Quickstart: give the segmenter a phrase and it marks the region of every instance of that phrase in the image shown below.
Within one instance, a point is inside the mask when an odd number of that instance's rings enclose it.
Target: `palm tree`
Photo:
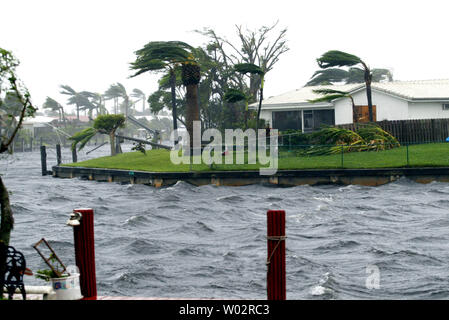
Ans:
[[[327,69],[322,69],[315,72],[305,86],[327,85],[331,85],[336,82],[348,84],[355,83],[364,83],[364,70],[357,68],[350,68],[347,70],[336,68],[329,68]],[[393,77],[390,70],[386,69],[380,69],[376,68],[372,70],[372,82],[393,81]]]
[[[123,107],[125,116],[125,120],[127,118],[129,111],[130,104],[129,97],[125,88],[121,83],[115,83],[117,84],[112,84],[106,91],[104,94],[104,98],[110,100],[108,99],[122,98],[123,100]]]
[[[237,89],[230,88],[225,92],[224,99],[227,102],[231,103],[235,103],[240,101],[244,101],[245,103],[245,129],[247,128],[248,124],[247,122],[248,118],[248,105],[249,97],[248,97],[241,91]]]
[[[176,77],[175,68],[187,61],[191,55],[192,47],[186,43],[179,41],[153,41],[148,43],[141,49],[136,51],[135,53],[137,57],[135,61],[131,63],[130,70],[138,70],[131,78],[146,72],[153,72],[168,71],[170,77],[171,97],[173,121],[173,128],[176,133],[177,126],[177,117],[176,94]],[[177,142],[177,138],[175,138],[175,145]]]
[[[92,138],[98,133],[104,134],[108,135],[110,139],[111,155],[112,156],[116,155],[115,140],[115,134],[118,129],[124,127],[125,117],[121,114],[117,115],[101,115],[96,118],[93,124],[93,126],[76,133],[72,137],[68,138],[73,141],[72,146],[71,145],[73,151],[79,143],[79,151],[86,145],[88,141]]]
[[[256,121],[256,145],[258,148],[258,139],[259,133],[258,133],[260,114],[262,104],[263,96],[264,83],[265,71],[260,67],[250,63],[240,63],[242,64],[238,64],[234,65],[234,69],[238,72],[243,74],[247,74],[248,73],[254,75],[259,75],[260,79],[259,96],[259,103]]]
[[[358,119],[356,118],[355,105],[353,97],[347,92],[333,89],[329,88],[325,88],[321,89],[317,89],[313,90],[313,92],[318,94],[322,94],[325,96],[307,101],[314,103],[331,101],[336,99],[345,98],[349,98],[351,101],[353,113],[353,123],[357,122]]]
[[[141,99],[142,103],[142,112],[146,111],[145,110],[145,106],[146,96],[144,92],[139,89],[135,88],[135,90],[134,88],[131,94],[131,97],[139,99],[136,102],[140,101]]]
[[[62,91],[59,92],[62,94],[69,95],[68,102],[69,105],[74,105],[76,106],[77,116],[78,121],[79,119],[79,114],[80,108],[85,102],[86,97],[80,92],[75,91],[74,89],[67,85],[63,85],[59,86],[61,87]]]
[[[59,116],[59,121],[62,122],[66,123],[66,119],[64,113],[64,109],[62,105],[55,100],[47,96],[46,100],[43,105],[43,108],[46,109],[50,109],[50,110],[58,112]]]
[[[373,114],[372,102],[371,85],[373,74],[371,70],[363,60],[356,56],[351,54],[336,50],[332,50],[325,53],[319,58],[318,57],[317,62],[320,68],[325,69],[336,67],[352,67],[353,72],[357,70],[363,72],[363,76],[366,86],[366,90],[368,103],[369,115],[369,121],[372,122],[374,121]],[[356,66],[361,64],[362,68],[354,67],[352,66]]]

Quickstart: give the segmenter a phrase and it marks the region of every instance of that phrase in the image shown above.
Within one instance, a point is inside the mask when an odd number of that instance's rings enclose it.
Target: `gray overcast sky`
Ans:
[[[262,0],[192,1],[88,0],[0,0],[0,46],[13,52],[20,61],[19,76],[30,90],[35,105],[40,107],[47,96],[53,97],[64,105],[67,97],[59,94],[59,84],[68,84],[78,91],[86,90],[103,93],[112,83],[121,82],[130,92],[134,87],[151,94],[157,87],[157,76],[143,75],[129,80],[129,63],[135,59],[134,51],[141,48],[146,42],[160,40],[181,40],[198,47],[206,42],[206,38],[191,31],[211,27],[219,34],[230,39],[235,37],[235,24],[254,30],[264,25],[270,25],[279,20],[277,31],[284,27],[288,27],[287,38],[290,50],[282,56],[273,70],[266,76],[265,97],[271,96],[302,87],[317,69],[316,58],[329,49],[342,50],[359,56],[372,67],[392,68],[395,80],[413,80],[449,78],[449,43],[447,16],[449,5],[447,1],[429,0],[423,1],[382,0],[370,1],[330,0],[312,1]]]

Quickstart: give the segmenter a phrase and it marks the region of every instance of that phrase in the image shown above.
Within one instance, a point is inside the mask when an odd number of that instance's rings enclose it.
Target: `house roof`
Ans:
[[[28,117],[23,120],[23,123],[24,125],[29,124],[48,123],[57,119],[56,117],[38,116],[34,116],[36,117]],[[19,117],[16,117],[17,120],[19,120]]]
[[[445,100],[449,99],[449,79],[441,79],[439,80],[428,80],[406,81],[399,81],[376,83],[372,85],[373,88],[410,100],[433,100],[438,99]]]
[[[439,80],[398,81],[372,83],[372,89],[384,92],[408,100],[449,100],[449,79],[443,79]],[[309,86],[287,92],[283,94],[265,99],[262,104],[262,109],[269,107],[272,108],[293,106],[310,105],[309,101],[323,96],[313,92],[313,90],[326,88],[330,88],[351,93],[354,93],[365,89],[365,84],[357,84],[336,85],[326,86]],[[325,102],[313,104],[316,106],[331,106],[334,104]],[[255,107],[259,104],[254,103],[249,106]]]

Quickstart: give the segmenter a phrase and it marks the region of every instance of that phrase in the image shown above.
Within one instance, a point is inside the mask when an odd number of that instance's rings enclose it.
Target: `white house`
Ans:
[[[351,98],[341,98],[328,102],[312,103],[308,101],[323,96],[313,92],[313,90],[324,88],[330,88],[349,93],[354,100],[356,121],[363,122],[368,120],[368,110],[365,84],[351,84],[349,85],[316,86],[305,87],[276,96],[265,99],[262,104],[261,117],[269,122],[271,127],[282,130],[289,129],[299,129],[305,132],[313,131],[323,124],[335,125],[352,123],[354,119]],[[427,119],[449,118],[449,80],[439,80],[400,81],[372,83],[372,101],[375,121],[390,120]],[[257,109],[258,103],[249,106],[253,109]]]

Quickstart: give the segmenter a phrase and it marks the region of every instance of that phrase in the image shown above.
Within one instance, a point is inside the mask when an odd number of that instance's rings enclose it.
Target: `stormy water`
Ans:
[[[129,185],[73,179],[59,179],[41,175],[39,151],[34,151],[1,158],[0,165],[4,180],[9,190],[15,221],[11,244],[25,254],[28,267],[34,271],[46,266],[31,245],[44,237],[66,265],[74,265],[73,231],[65,224],[71,211],[79,207],[92,207],[95,211],[95,251],[98,295],[107,296],[248,299],[266,299],[266,210],[271,209],[286,209],[287,299],[449,299],[449,183],[420,184],[404,179],[378,187],[356,186],[300,186],[284,188],[264,185],[233,187],[209,185],[198,187],[181,182],[169,187],[157,188],[144,185]],[[25,285],[44,285],[45,281],[26,275]],[[106,146],[88,155],[92,157],[108,154]],[[49,155],[49,165],[56,161],[53,150]],[[64,149],[64,159],[68,159],[69,151]]]

